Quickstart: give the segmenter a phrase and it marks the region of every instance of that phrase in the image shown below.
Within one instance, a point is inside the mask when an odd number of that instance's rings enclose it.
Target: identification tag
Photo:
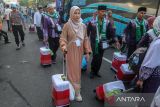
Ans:
[[[80,39],[76,39],[78,40],[75,40],[77,48],[78,47],[82,46],[81,45],[81,43]]]

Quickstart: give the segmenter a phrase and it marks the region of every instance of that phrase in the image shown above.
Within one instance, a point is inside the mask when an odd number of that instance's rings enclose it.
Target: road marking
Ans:
[[[30,103],[23,95],[17,88],[17,87],[14,86],[14,83],[13,85],[11,81],[6,81],[15,92],[19,95],[22,100],[24,100],[24,101],[29,107],[33,107],[32,106]]]
[[[104,60],[111,64],[113,62],[108,59],[104,57],[103,56],[103,60]]]

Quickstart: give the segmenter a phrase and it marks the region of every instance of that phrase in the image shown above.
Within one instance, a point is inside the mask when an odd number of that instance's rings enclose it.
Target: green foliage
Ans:
[[[42,5],[42,6],[46,5],[50,3],[53,3],[54,0],[37,0],[37,5]]]
[[[35,6],[42,5],[43,6],[48,4],[49,3],[53,3],[54,0],[33,0],[32,7],[34,5]],[[28,2],[32,0],[19,0],[21,6],[27,6],[32,5]]]
[[[19,1],[21,6],[28,6],[28,1],[30,0],[21,0]]]

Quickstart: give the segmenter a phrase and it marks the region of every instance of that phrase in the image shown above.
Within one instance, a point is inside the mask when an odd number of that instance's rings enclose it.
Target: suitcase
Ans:
[[[121,102],[117,102],[115,98],[118,97],[122,98],[120,97],[123,96],[123,95],[136,89],[137,87],[138,86],[133,86],[135,87],[130,88],[126,90],[125,88],[125,90],[117,89],[110,90],[110,92],[106,92],[104,96],[105,96],[104,101],[105,101],[104,106],[105,107],[117,107],[121,105]],[[133,107],[133,105],[131,106]]]
[[[119,70],[121,65],[126,63],[127,58],[128,57],[120,52],[114,52],[113,55],[112,63],[111,68],[112,69],[116,72],[118,72],[118,70]]]
[[[51,65],[52,61],[51,58],[51,53],[50,49],[45,47],[41,47],[40,50],[40,64],[44,66],[47,65]]]
[[[113,81],[115,82],[111,82],[101,85],[97,86],[95,92],[96,92],[96,96],[98,100],[103,101],[104,101],[105,95],[106,92],[110,92],[111,90],[118,89],[125,90],[125,87],[122,81]]]
[[[131,70],[129,68],[129,64],[122,64],[120,68],[117,73],[117,79],[125,81],[132,81],[134,79],[135,75],[135,73]]]
[[[71,83],[67,80],[67,76],[66,67],[64,67],[65,65],[65,61],[63,56],[63,74],[57,74],[52,76],[52,98],[54,102],[53,102],[56,107],[68,107],[70,103],[70,101],[74,100],[75,94],[74,88],[73,87]]]
[[[55,106],[61,106],[59,107],[64,106],[70,105],[69,104],[69,94],[70,96],[69,89],[69,81],[68,81],[64,79],[66,77],[62,74],[55,74],[57,75],[53,75],[52,78],[52,96],[54,103]]]
[[[35,26],[34,25],[30,25],[29,28],[29,32],[35,32]]]
[[[96,93],[96,98],[101,101],[104,101],[104,95],[103,84],[102,84],[98,86],[97,86],[95,91]]]

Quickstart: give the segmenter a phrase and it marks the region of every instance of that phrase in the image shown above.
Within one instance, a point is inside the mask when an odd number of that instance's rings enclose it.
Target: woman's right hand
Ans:
[[[63,53],[63,54],[67,54],[67,49],[65,45],[61,48]]]

